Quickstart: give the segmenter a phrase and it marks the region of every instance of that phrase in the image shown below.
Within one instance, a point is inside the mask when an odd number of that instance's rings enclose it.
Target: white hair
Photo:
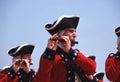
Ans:
[[[21,55],[18,56],[14,57],[13,56],[12,62],[17,59],[20,59],[21,57]]]

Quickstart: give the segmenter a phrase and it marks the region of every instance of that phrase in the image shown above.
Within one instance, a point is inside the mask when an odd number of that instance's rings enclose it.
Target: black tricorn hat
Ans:
[[[116,28],[115,31],[115,32],[118,38],[120,35],[120,26]]]
[[[96,57],[97,56],[91,55],[87,57],[95,61]]]
[[[76,30],[79,20],[80,16],[76,15],[64,15],[66,16],[62,16],[52,24],[46,24],[45,27],[48,32],[52,35],[53,35],[58,32],[65,29],[66,28],[75,28]]]
[[[33,51],[35,46],[32,44],[24,44],[20,46],[18,46],[9,50],[8,53],[9,55],[14,57],[19,56],[25,54],[32,54]]]
[[[97,72],[94,74],[95,78],[96,76],[98,80],[99,79],[103,80],[104,74],[104,72]]]

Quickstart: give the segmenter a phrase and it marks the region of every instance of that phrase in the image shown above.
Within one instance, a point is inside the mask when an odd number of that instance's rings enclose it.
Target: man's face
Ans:
[[[68,36],[71,41],[75,41],[76,35],[77,37],[76,30],[77,29],[71,28],[66,28],[64,31],[63,35]],[[71,44],[71,46],[74,46],[74,44]]]
[[[23,54],[22,57],[22,59],[27,59],[30,63],[32,59],[31,57],[31,54]]]

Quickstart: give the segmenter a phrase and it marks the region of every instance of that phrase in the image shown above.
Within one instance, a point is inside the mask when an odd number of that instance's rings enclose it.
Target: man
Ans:
[[[31,55],[33,51],[34,47],[34,45],[30,44],[24,44],[20,46],[18,46],[9,50],[8,53],[9,55],[13,57],[12,64],[12,66],[10,67],[6,67],[3,69],[2,70],[0,73],[0,82],[31,82],[34,77],[35,77],[35,73],[33,69],[30,68],[31,63],[32,64],[31,62],[32,58],[31,60]]]
[[[120,27],[117,27],[115,30],[115,34],[116,34],[118,38],[117,41],[117,52],[115,53],[111,53],[107,58],[105,64],[105,69],[106,75],[108,79],[109,80],[113,82],[120,82]]]
[[[75,15],[70,15],[68,16],[62,16],[52,24],[46,24],[45,27],[47,31],[51,34],[51,36],[48,40],[47,48],[46,49],[42,56],[41,55],[40,66],[39,71],[38,71],[40,75],[39,76],[39,81],[44,82],[86,82],[86,78],[83,76],[88,75],[93,75],[95,72],[96,66],[96,62],[93,60],[89,58],[84,55],[77,49],[73,49],[72,47],[76,44],[78,43],[75,39],[77,35],[76,33],[76,29],[79,21],[79,16]]]

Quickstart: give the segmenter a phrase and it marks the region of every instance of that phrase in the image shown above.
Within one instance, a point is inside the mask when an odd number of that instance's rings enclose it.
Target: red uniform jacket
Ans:
[[[0,72],[0,82],[30,82],[35,76],[34,72],[32,69],[31,72],[27,75],[21,70],[17,73],[16,73],[11,69],[13,68],[7,68],[3,70]]]
[[[115,82],[120,82],[120,53],[117,52],[116,54],[111,53],[106,60],[105,67],[106,75],[109,80]]]
[[[38,72],[35,79],[33,79],[33,81],[40,82],[74,82],[73,78],[74,80],[74,78],[73,74],[74,70],[78,69],[80,66],[81,71],[82,69],[84,73],[89,75],[93,75],[95,73],[96,67],[96,62],[93,60],[85,56],[80,52],[77,50],[78,51],[71,49],[69,53],[70,54],[67,54],[63,51],[59,49],[58,48],[57,52],[49,49],[46,49],[44,54],[41,57],[40,62],[40,66],[38,70]],[[68,64],[72,62],[69,62],[69,60],[73,62],[71,63],[75,63],[74,64],[70,66],[70,65]],[[73,66],[76,65],[78,66],[78,68]],[[76,69],[71,69],[71,68],[75,68]]]

